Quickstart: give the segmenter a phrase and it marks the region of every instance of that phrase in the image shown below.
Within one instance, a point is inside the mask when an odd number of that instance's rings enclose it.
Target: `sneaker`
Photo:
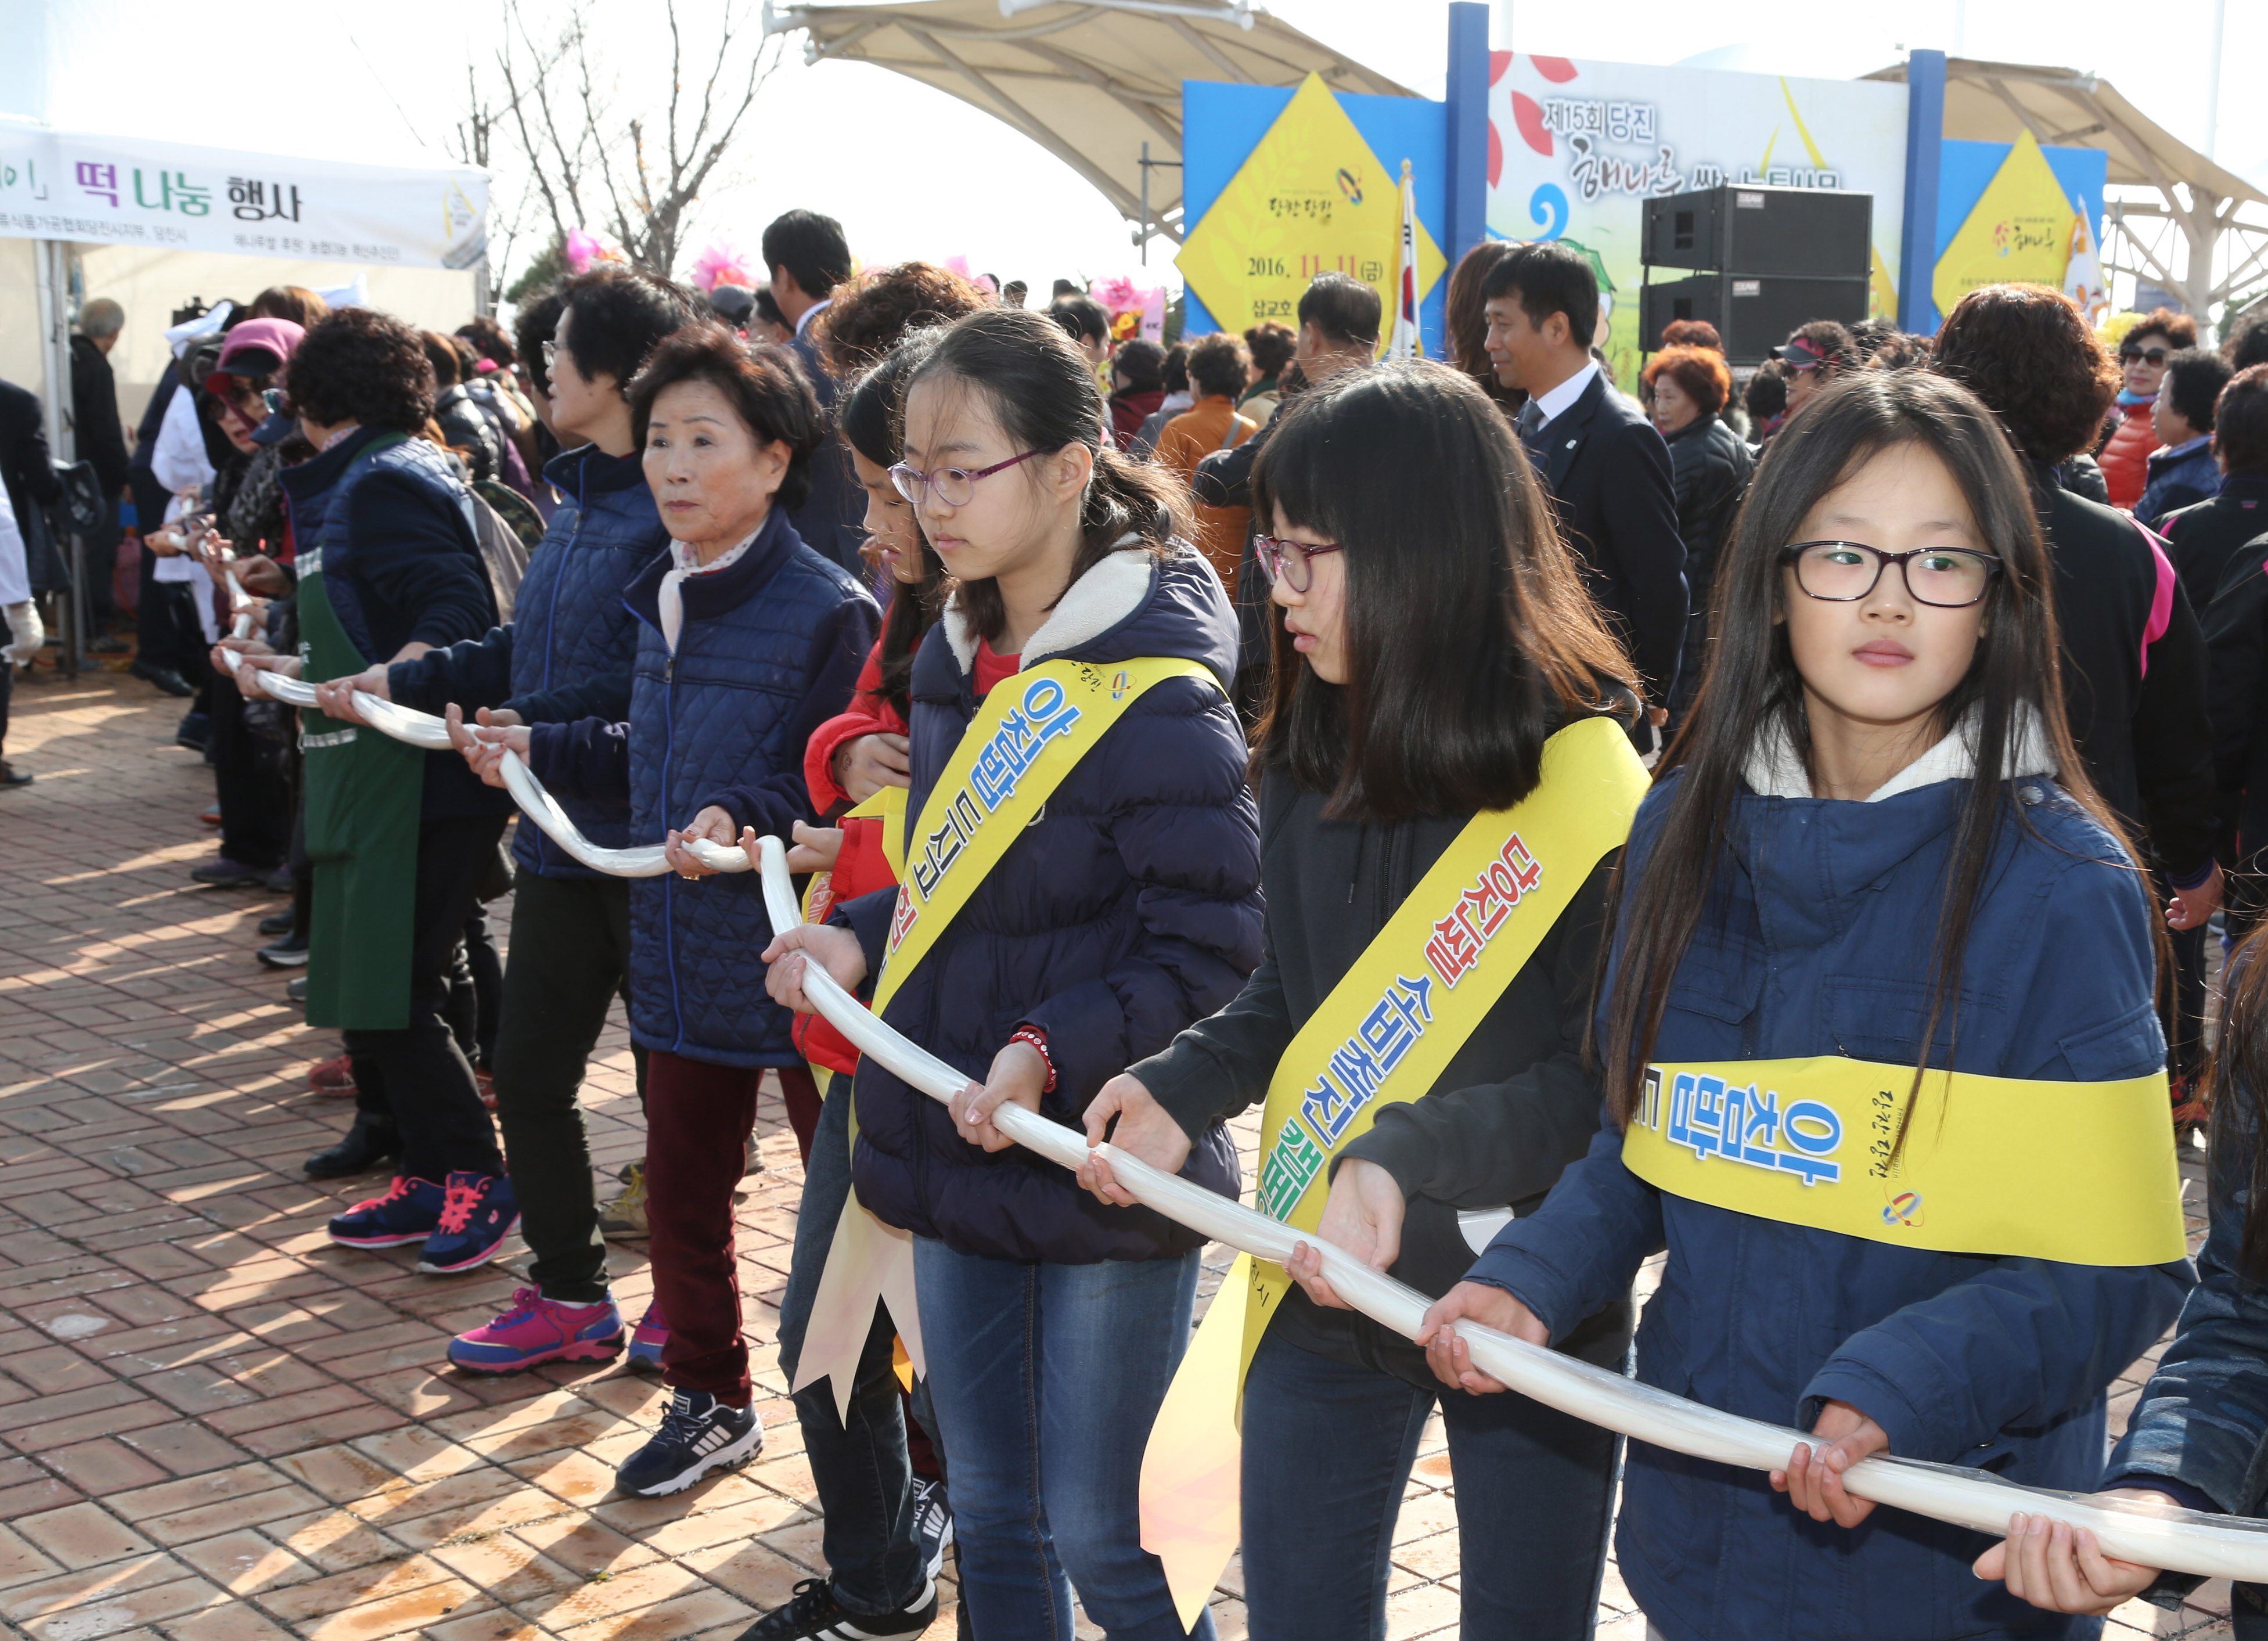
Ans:
[[[711,1394],[678,1387],[656,1435],[618,1468],[616,1486],[623,1495],[654,1498],[682,1491],[712,1471],[738,1466],[758,1455],[763,1445],[763,1427],[752,1409],[725,1405]]]
[[[447,1179],[444,1207],[420,1257],[416,1269],[424,1274],[452,1274],[489,1262],[520,1218],[509,1176],[453,1171]]]
[[[270,893],[290,894],[295,892],[296,879],[288,866],[279,866],[264,874],[261,880],[262,887]]]
[[[288,935],[255,950],[255,959],[264,966],[272,968],[294,968],[307,966],[311,950],[305,936]]]
[[[286,982],[285,994],[286,1001],[293,1004],[304,1006],[307,1000],[309,987],[308,978],[303,975]]]
[[[258,934],[271,938],[288,936],[294,932],[296,923],[294,913],[287,909],[261,919],[256,926]]]
[[[189,875],[194,882],[217,887],[248,887],[262,885],[269,875],[269,869],[258,868],[224,857],[192,870]]]
[[[356,1091],[350,1056],[345,1053],[332,1059],[319,1063],[310,1068],[307,1076],[310,1087],[317,1093],[335,1096],[353,1094]]]
[[[522,1371],[551,1361],[609,1361],[621,1351],[624,1345],[622,1320],[611,1297],[592,1304],[574,1305],[545,1299],[535,1288],[517,1288],[509,1310],[484,1326],[457,1336],[447,1347],[447,1359],[455,1366],[475,1372],[498,1373]]]
[[[601,1206],[598,1226],[605,1237],[644,1237],[649,1235],[646,1188],[642,1165],[630,1163],[622,1171],[625,1187],[615,1198]]]
[[[916,1528],[923,1551],[925,1575],[934,1580],[944,1566],[946,1551],[954,1543],[954,1520],[944,1482],[915,1478],[913,1490]]]
[[[916,1601],[892,1613],[876,1615],[850,1613],[836,1601],[828,1579],[808,1578],[797,1583],[791,1602],[770,1613],[740,1635],[739,1641],[880,1641],[883,1638],[919,1637],[935,1620],[939,1602],[936,1586],[932,1579]]]
[[[477,1096],[485,1108],[493,1114],[497,1108],[497,1100],[494,1088],[492,1074],[489,1071],[476,1069],[475,1072]]]
[[[668,1338],[668,1326],[658,1300],[649,1305],[632,1333],[626,1364],[630,1368],[659,1371],[662,1365],[662,1355]]]
[[[4,761],[0,761],[0,788],[18,788],[33,784],[35,777],[30,772],[18,769]]]
[[[333,1241],[354,1247],[384,1247],[426,1240],[439,1224],[445,1203],[444,1188],[428,1181],[396,1175],[387,1194],[364,1201],[329,1222],[328,1232]]]
[[[215,806],[200,812],[198,817],[201,823],[209,827],[217,828],[222,825],[225,818],[218,806]]]

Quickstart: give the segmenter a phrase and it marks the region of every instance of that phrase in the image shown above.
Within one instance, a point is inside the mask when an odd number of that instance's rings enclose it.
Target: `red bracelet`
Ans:
[[[1046,1034],[1038,1028],[1027,1026],[1020,1028],[1012,1034],[1010,1042],[1022,1042],[1033,1047],[1042,1058],[1047,1069],[1047,1078],[1042,1089],[1042,1093],[1050,1093],[1056,1091],[1057,1084],[1057,1070],[1049,1052]]]

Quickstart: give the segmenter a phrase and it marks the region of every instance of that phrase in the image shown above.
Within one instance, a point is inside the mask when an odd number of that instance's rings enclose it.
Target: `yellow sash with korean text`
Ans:
[[[914,828],[905,835],[903,871],[872,1007],[879,1016],[1013,842],[1038,818],[1053,791],[1132,704],[1153,686],[1170,678],[1192,677],[1218,688],[1212,673],[1200,662],[1181,659],[1143,659],[1099,666],[1067,660],[1043,661],[1002,681],[989,692],[939,777]]]
[[[1930,1071],[1913,1110],[1914,1068],[1829,1056],[1805,1059],[1650,1065],[1622,1151],[1626,1167],[1667,1193],[1737,1212],[1918,1249],[2114,1267],[2168,1263],[2188,1252],[2166,1075],[2096,1082],[2031,1080]]]
[[[1623,843],[1650,779],[1619,723],[1594,717],[1561,729],[1543,747],[1538,787],[1509,810],[1476,813],[1429,870],[1286,1047],[1270,1084],[1263,1124],[1257,1204],[1268,1216],[1312,1232],[1328,1200],[1328,1163],[1388,1106],[1427,1094],[1605,857]],[[1280,1264],[1237,1257],[1170,1386],[1146,1446],[1140,1484],[1143,1547],[1160,1556],[1185,1625],[1212,1587],[1238,1538],[1239,1400],[1246,1369],[1292,1280]]]

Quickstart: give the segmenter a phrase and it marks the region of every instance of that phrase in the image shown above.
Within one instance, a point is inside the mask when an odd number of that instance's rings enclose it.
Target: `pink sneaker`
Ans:
[[[492,1321],[453,1338],[446,1352],[451,1364],[471,1371],[498,1373],[522,1371],[552,1360],[609,1361],[622,1350],[623,1330],[621,1315],[611,1298],[589,1305],[571,1305],[544,1299],[534,1288],[518,1288],[509,1309]]]
[[[660,1370],[663,1350],[668,1339],[668,1327],[659,1301],[651,1303],[637,1325],[630,1338],[626,1365],[636,1369]]]

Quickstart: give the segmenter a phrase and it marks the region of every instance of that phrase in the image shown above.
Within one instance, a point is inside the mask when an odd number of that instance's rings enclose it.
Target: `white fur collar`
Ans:
[[[1020,665],[1026,668],[1051,655],[1062,654],[1099,636],[1132,614],[1150,592],[1154,558],[1146,548],[1126,546],[1141,539],[1131,533],[1121,539],[1119,547],[1093,567],[1067,590],[1040,629],[1035,632],[1020,651]],[[957,592],[944,610],[941,623],[962,673],[972,672],[977,639],[969,628]]]
[[[1976,771],[1975,738],[1981,717],[1981,706],[1973,703],[1955,729],[1864,800],[1875,803],[1943,781],[1970,778]],[[1754,740],[1744,767],[1744,778],[1754,791],[1767,797],[1808,798],[1814,796],[1810,777],[1783,722],[1775,717]],[[2036,706],[2020,702],[2004,757],[2004,779],[2058,773]]]

